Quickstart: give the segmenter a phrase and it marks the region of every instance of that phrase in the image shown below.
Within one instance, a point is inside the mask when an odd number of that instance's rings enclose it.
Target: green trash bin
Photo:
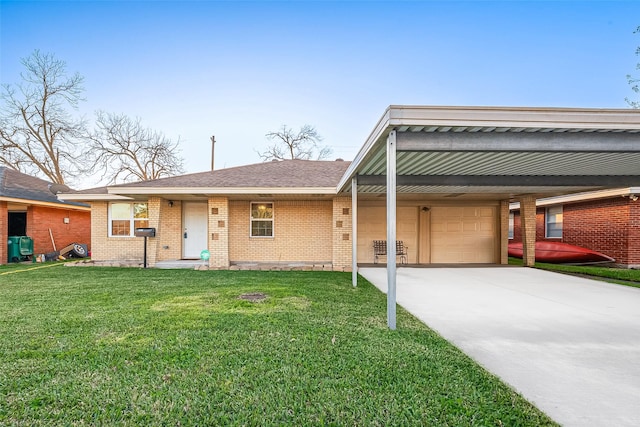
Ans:
[[[8,236],[8,262],[18,262],[28,260],[30,256],[33,256],[33,238],[26,236]]]

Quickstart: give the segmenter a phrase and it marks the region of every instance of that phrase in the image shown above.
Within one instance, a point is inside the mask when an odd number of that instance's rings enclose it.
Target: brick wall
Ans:
[[[115,260],[124,261],[143,261],[143,238],[129,237],[108,237],[108,202],[92,202],[91,221],[92,259],[98,261],[111,261]]]
[[[524,196],[519,199],[521,208],[521,231],[523,238],[523,264],[526,266],[533,266],[535,261],[535,243],[538,226],[537,225],[535,198],[531,196]]]
[[[341,268],[350,270],[352,267],[352,226],[351,197],[336,197],[333,201],[333,250],[332,261],[334,269]]]
[[[57,251],[74,242],[87,244],[90,251],[91,249],[91,229],[90,224],[91,213],[88,211],[81,211],[69,209],[61,209],[43,206],[32,205],[27,208],[27,227],[26,234],[34,240],[34,253],[37,254],[53,252],[54,248],[49,231],[50,228]],[[64,218],[68,218],[69,222],[65,224]]]
[[[156,228],[156,237],[152,238],[147,238],[147,263],[149,267],[155,265],[160,246],[159,245],[159,237],[162,232],[160,225],[161,211],[161,205],[166,205],[167,202],[161,203],[163,199],[156,197],[150,197],[147,203],[149,220],[148,227]],[[142,254],[142,258],[144,261],[144,238],[140,237],[135,239],[140,243],[135,243],[135,245],[139,245],[143,247]]]
[[[182,257],[182,205],[181,201],[171,201],[171,207],[168,200],[161,199],[159,207],[159,218],[156,236],[157,243],[156,252],[156,261],[177,260]]]
[[[333,256],[332,246],[333,236],[332,228],[333,212],[333,201],[293,200],[274,200],[274,237],[250,237],[250,200],[237,201],[232,199],[229,203],[229,261],[233,263],[250,262],[287,263],[294,262],[317,263],[331,263]]]
[[[548,240],[553,241],[561,241],[557,238],[545,239],[545,208],[536,208],[536,241]],[[519,211],[515,210],[514,213],[514,238],[509,240],[511,242],[522,242],[522,222]]]
[[[514,211],[514,220],[513,239],[510,239],[509,242],[522,242],[521,221],[520,215],[518,211]]]
[[[606,254],[616,259],[616,263],[626,266],[640,267],[640,204],[623,197],[616,197],[607,199],[588,201],[563,205],[563,234],[561,239],[546,239],[545,234],[545,208],[538,208],[536,212],[536,240],[562,241],[566,243],[584,247]],[[521,241],[521,231],[519,214],[516,210],[514,217],[514,241]]]
[[[536,208],[536,240],[560,241],[556,238],[551,238],[547,239],[545,233],[546,235],[546,227],[545,223],[546,213],[546,208]],[[564,228],[564,222],[563,225]]]
[[[156,227],[156,237],[147,239],[147,261],[149,266],[154,266],[156,261],[181,259],[182,249],[182,206],[180,201],[172,201],[171,207],[168,200],[158,197],[150,197],[148,201],[149,227]],[[140,237],[108,237],[108,202],[92,202],[92,209],[91,225],[92,233],[92,259],[98,261],[142,261],[144,256],[144,239]]]
[[[300,262],[331,263],[333,255],[332,210],[332,201],[292,201],[288,200],[274,201],[274,238],[249,238],[250,201],[229,201],[222,197],[211,197],[208,202],[208,236],[211,267],[228,267],[230,262]],[[152,197],[149,201],[149,227],[156,227],[156,238],[148,238],[148,260],[150,267],[158,260],[180,259],[182,250],[182,210],[180,202],[174,201],[170,208],[168,200]],[[141,261],[143,257],[143,242],[141,238],[129,237],[108,237],[108,202],[93,202],[91,222],[92,238],[92,259],[99,261]],[[343,217],[344,225],[350,232],[350,224]],[[350,239],[343,244],[349,247],[349,263],[350,261]]]
[[[638,263],[639,259],[632,260],[629,256],[630,245],[634,243],[629,241],[630,219],[630,200],[621,197],[620,198],[592,201],[588,203],[578,203],[563,206],[563,236],[562,241],[567,243],[585,247],[598,251],[615,258],[617,263],[626,264]]]
[[[8,228],[8,210],[6,201],[0,201],[0,264],[5,264],[8,260],[8,234],[7,236]]]
[[[227,197],[211,197],[208,201],[208,228],[209,232],[208,241],[208,249],[210,253],[209,266],[219,268],[225,268],[229,267],[229,203]]]
[[[500,217],[499,222],[500,231],[499,236],[500,236],[499,245],[500,256],[499,257],[501,264],[508,264],[508,248],[509,216],[509,201],[507,200],[500,201],[499,214]]]
[[[628,239],[627,266],[635,268],[640,268],[640,200],[636,201],[628,201],[629,207]]]

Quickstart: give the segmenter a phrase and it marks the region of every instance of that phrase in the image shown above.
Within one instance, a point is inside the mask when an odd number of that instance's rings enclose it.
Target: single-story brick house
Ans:
[[[148,261],[151,266],[166,260],[197,259],[204,248],[210,252],[209,267],[226,268],[244,264],[318,265],[339,270],[356,270],[358,263],[373,263],[373,240],[403,241],[408,247],[408,264],[446,264],[450,263],[507,264],[510,203],[519,201],[523,210],[525,265],[531,265],[534,259],[536,199],[627,186],[640,181],[640,110],[471,107],[389,106],[352,162],[292,160],[262,163],[155,180],[60,194],[60,198],[92,204],[92,258],[97,261],[142,260],[142,238],[133,236],[136,227],[155,227],[157,236],[148,239]]]
[[[343,234],[350,231],[349,198],[337,197],[335,188],[350,162],[289,160],[263,163],[123,185],[75,192],[71,197],[90,200],[92,208],[92,261],[140,260],[142,256],[141,238],[135,236],[134,229],[140,227],[156,227],[156,238],[149,238],[148,257],[149,266],[159,261],[186,259],[198,259],[203,249],[210,250],[210,266],[215,267],[227,267],[233,264],[261,263],[278,264],[302,264],[346,266],[350,250],[350,239],[343,240]]]
[[[0,243],[0,264],[5,264],[9,261],[7,241],[9,236],[30,236],[33,240],[35,254],[54,252],[54,244],[58,250],[74,242],[90,245],[91,241],[90,214],[90,205],[73,201],[67,201],[59,200],[50,189],[52,184],[47,181],[27,175],[6,167],[0,167]]]
[[[566,195],[540,199],[536,202],[536,240],[558,241],[588,248],[614,257],[618,266],[630,268],[640,268],[640,200],[640,187],[627,187]],[[518,202],[511,205],[510,224],[510,241],[521,242],[521,224]]]

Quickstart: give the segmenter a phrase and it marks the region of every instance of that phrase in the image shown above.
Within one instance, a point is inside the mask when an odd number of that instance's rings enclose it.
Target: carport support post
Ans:
[[[387,208],[387,282],[388,286],[387,295],[387,315],[388,327],[392,330],[396,330],[396,131],[392,130],[387,139],[387,186],[386,190]]]
[[[523,265],[529,267],[533,267],[535,263],[535,252],[536,230],[536,199],[532,196],[524,196],[520,198],[520,210],[522,235],[523,255]]]
[[[499,260],[500,264],[504,265],[508,265],[508,254],[509,232],[509,227],[510,209],[508,200],[501,200],[499,210],[500,208],[500,253]]]
[[[353,287],[357,287],[357,274],[358,276],[357,267],[357,178],[355,175],[352,179],[351,191],[352,203],[351,213],[352,223],[352,283]]]

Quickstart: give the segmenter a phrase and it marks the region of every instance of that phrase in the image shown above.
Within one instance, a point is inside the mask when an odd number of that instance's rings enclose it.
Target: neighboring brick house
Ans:
[[[630,268],[640,268],[640,201],[636,195],[640,195],[640,187],[625,188],[581,193],[541,199],[537,200],[536,217],[536,241],[558,241],[591,249],[615,258],[617,265]],[[521,242],[519,206],[515,204],[511,208],[512,241]]]
[[[91,239],[90,219],[91,215],[90,208],[87,204],[69,201],[60,201],[50,190],[50,182],[24,174],[6,167],[0,167],[0,243],[0,264],[8,263],[7,244],[8,236],[28,236],[32,238],[34,243],[34,254],[54,252],[53,242],[58,250],[74,242],[90,245]]]

